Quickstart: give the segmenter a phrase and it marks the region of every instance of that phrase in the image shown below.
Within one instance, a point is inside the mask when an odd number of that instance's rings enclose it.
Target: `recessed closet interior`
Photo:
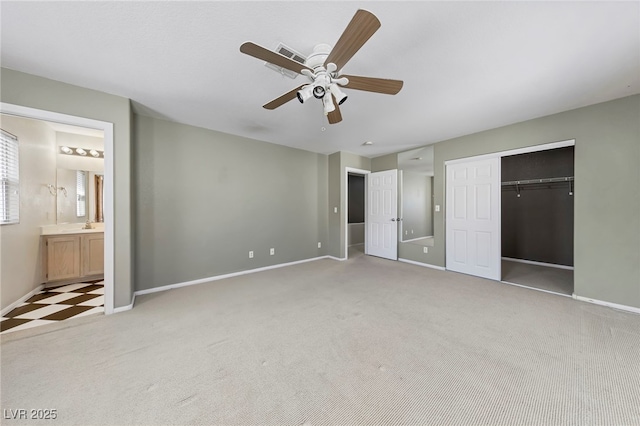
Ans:
[[[501,202],[502,280],[508,282],[567,295],[573,294],[574,194],[575,189],[574,172],[574,146],[502,157],[501,164]]]

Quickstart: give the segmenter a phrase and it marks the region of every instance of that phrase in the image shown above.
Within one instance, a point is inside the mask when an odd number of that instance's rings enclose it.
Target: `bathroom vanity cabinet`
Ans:
[[[98,279],[104,277],[104,232],[93,232],[95,233],[42,235],[44,248],[43,259],[44,278],[46,283],[64,281],[71,281],[81,279]]]
[[[82,266],[81,271],[83,276],[104,275],[104,233],[97,233],[95,234],[87,234],[81,236],[81,248],[83,252],[81,256]]]

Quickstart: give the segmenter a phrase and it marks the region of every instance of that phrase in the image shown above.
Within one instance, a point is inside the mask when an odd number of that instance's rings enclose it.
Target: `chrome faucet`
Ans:
[[[90,221],[91,220],[87,220],[84,227],[82,228],[85,229],[93,229],[92,225]]]

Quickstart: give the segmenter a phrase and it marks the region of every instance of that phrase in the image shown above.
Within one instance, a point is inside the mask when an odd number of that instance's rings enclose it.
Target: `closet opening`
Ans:
[[[574,282],[574,146],[559,148],[501,157],[501,277],[504,282],[569,296],[573,294]]]

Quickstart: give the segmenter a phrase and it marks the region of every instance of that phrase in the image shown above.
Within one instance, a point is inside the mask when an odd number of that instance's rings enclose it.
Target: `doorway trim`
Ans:
[[[350,173],[364,176],[365,180],[365,246],[366,248],[366,223],[367,201],[367,175],[372,172],[369,170],[360,169],[349,167],[345,167],[344,175],[345,179],[344,190],[345,190],[344,225],[345,232],[344,237],[344,250],[345,248],[344,260],[348,259],[348,216],[349,194],[349,190],[348,177]]]
[[[105,225],[104,236],[104,265],[105,315],[113,314],[114,310],[114,277],[115,273],[114,264],[114,146],[113,123],[70,115],[23,106],[0,102],[0,113],[38,120],[48,121],[100,130],[104,131],[104,221]]]

